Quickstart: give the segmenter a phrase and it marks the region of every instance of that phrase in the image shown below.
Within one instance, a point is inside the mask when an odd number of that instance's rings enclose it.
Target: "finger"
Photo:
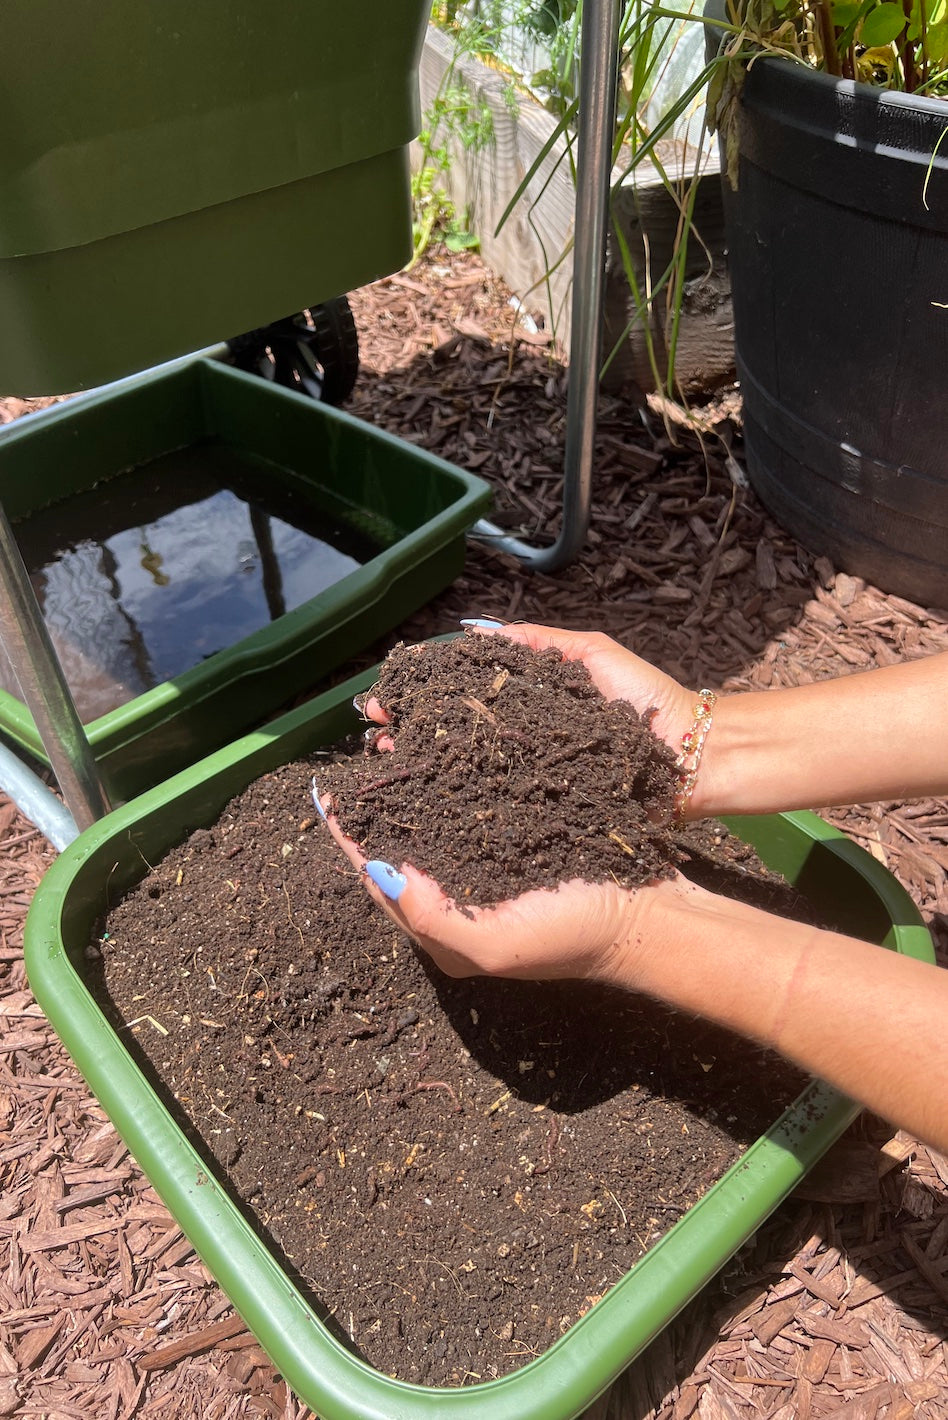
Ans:
[[[358,843],[343,831],[336,816],[331,796],[327,795],[319,797],[314,793],[314,799],[332,837],[355,868],[361,873],[364,868],[366,860]]]
[[[504,904],[499,917],[494,909],[462,908],[444,893],[437,881],[406,863],[401,867],[404,883],[397,900],[397,911],[405,929],[445,973],[454,977],[491,974],[496,970],[495,961],[506,954],[508,929],[517,926],[516,911],[512,903]],[[504,941],[504,949],[497,951],[497,935]]]
[[[406,863],[399,869],[381,860],[363,861],[361,876],[363,885],[375,904],[382,909],[394,924],[416,943],[420,942],[420,933],[413,919],[417,914],[425,915],[418,903],[447,900],[436,883]],[[423,942],[424,949],[441,965],[441,954],[436,943]],[[444,966],[453,975],[469,974],[462,971]]]
[[[352,706],[362,718],[384,725],[388,723],[390,718],[387,711],[381,705],[371,688],[359,693],[352,698]]]
[[[336,815],[334,799],[331,794],[321,794],[313,777],[311,785],[312,798],[316,808],[332,837],[357,869],[361,871],[365,863],[365,859],[358,844],[342,830]]]
[[[335,818],[327,819],[332,833],[351,861],[360,871],[362,882],[372,900],[406,935],[414,940],[434,961],[441,970],[454,978],[474,975],[478,970],[469,956],[442,942],[441,934],[449,920],[463,917],[434,879],[405,863],[400,869],[382,860],[365,860],[357,845],[343,835]]]
[[[472,617],[460,619],[460,625],[466,629],[476,633],[495,634],[505,629],[507,623],[492,617]]]
[[[320,795],[314,778],[312,782],[312,794],[315,805],[335,842],[358,873],[370,896],[403,930],[412,935],[404,915],[397,907],[396,900],[392,895],[392,883],[404,875],[393,868],[376,860],[371,866],[376,870],[371,874],[367,871],[370,865],[358,843],[344,832],[336,815],[334,802],[330,794]],[[394,876],[386,884],[385,876],[377,870],[388,867]],[[386,890],[379,886],[380,881],[385,886]]]
[[[365,732],[363,739],[367,751],[374,751],[382,753],[392,753],[395,748],[395,741],[391,734],[383,727],[372,727]]]
[[[365,700],[363,713],[366,718],[380,725],[386,725],[391,721],[388,713],[381,705],[375,695],[370,693]]]
[[[478,969],[468,955],[456,950],[442,939],[443,932],[450,936],[450,921],[462,916],[435,880],[408,864],[403,864],[398,876],[401,880],[396,899],[391,899],[392,885],[390,874],[380,875],[378,869],[391,869],[391,864],[367,864],[376,871],[366,875],[365,884],[371,896],[401,928],[435,963],[447,975],[459,978],[476,974]]]

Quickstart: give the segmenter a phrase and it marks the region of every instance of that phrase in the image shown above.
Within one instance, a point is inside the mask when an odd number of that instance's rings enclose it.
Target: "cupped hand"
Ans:
[[[532,890],[494,907],[459,908],[432,878],[406,863],[396,869],[387,864],[367,863],[358,845],[342,831],[328,795],[318,802],[332,836],[359,873],[371,897],[403,931],[410,935],[447,975],[458,977],[481,975],[526,979],[589,978],[634,987],[636,955],[642,950],[642,914],[651,893],[662,893],[670,884],[662,883],[631,891],[612,881],[594,885],[577,879],[562,883],[554,890]]]

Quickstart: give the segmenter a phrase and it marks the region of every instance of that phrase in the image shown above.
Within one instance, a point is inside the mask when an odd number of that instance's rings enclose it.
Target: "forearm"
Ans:
[[[908,798],[948,792],[948,761],[941,727],[948,698],[948,652],[921,660],[792,689],[724,695],[718,699],[688,817],[760,812]]]
[[[689,884],[674,883],[647,890],[659,894],[637,920],[629,946],[627,983],[682,1010],[708,1019],[774,1049],[884,1117],[942,1149],[948,1150],[948,1051],[948,972],[854,939],[804,926],[715,896]]]

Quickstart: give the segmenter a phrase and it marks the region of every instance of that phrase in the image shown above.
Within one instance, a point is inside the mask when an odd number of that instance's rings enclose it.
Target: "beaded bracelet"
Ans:
[[[685,811],[695,786],[705,742],[712,725],[713,711],[717,698],[713,691],[701,689],[694,710],[694,719],[691,727],[682,737],[681,750],[676,760],[676,768],[679,775],[680,785],[675,798],[675,820],[680,826],[684,821]]]

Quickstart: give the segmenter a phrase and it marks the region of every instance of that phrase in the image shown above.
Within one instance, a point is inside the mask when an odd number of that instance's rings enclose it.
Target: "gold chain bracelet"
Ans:
[[[712,725],[713,711],[718,696],[711,690],[701,689],[693,713],[693,722],[689,730],[682,737],[680,752],[676,760],[676,766],[679,776],[679,788],[675,797],[675,820],[678,825],[683,823],[686,809],[695,787],[705,742]]]

